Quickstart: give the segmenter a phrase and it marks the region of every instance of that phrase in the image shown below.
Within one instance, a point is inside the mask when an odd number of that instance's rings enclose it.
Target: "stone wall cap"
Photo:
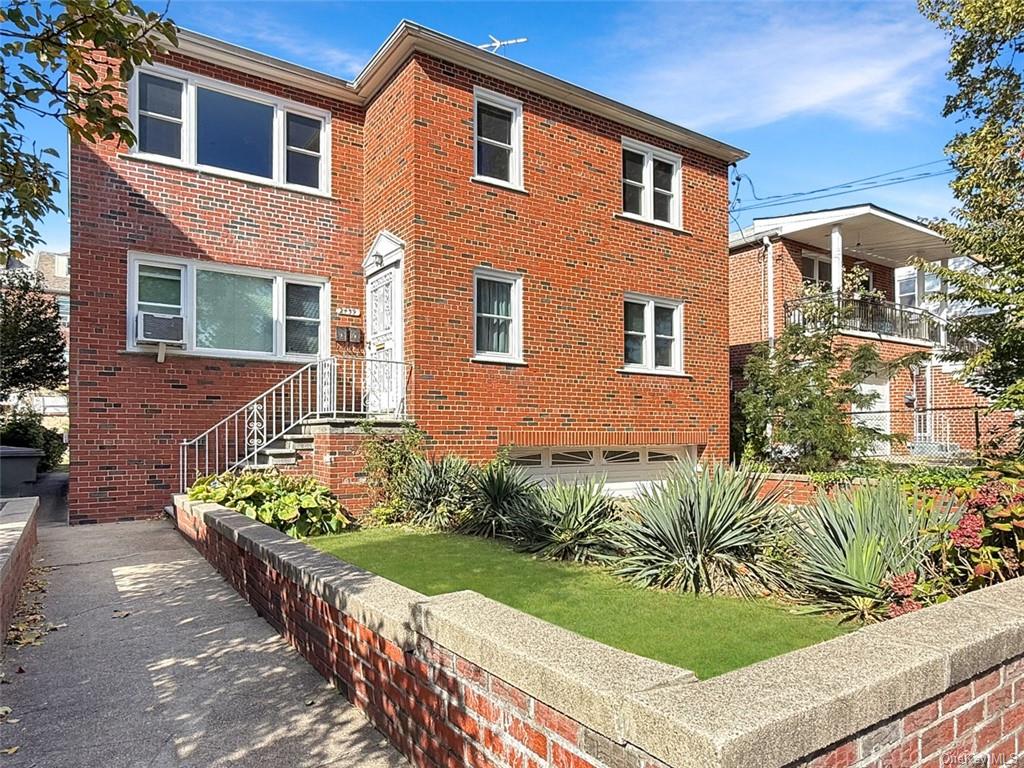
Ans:
[[[948,687],[947,657],[941,652],[862,632],[855,633],[779,656],[693,685],[664,687],[631,695],[623,707],[625,739],[676,768],[740,768],[782,766],[811,754],[940,693]]]
[[[0,584],[7,577],[12,565],[12,557],[26,531],[30,528],[37,514],[39,503],[39,497],[18,497],[4,499],[0,497]]]
[[[697,677],[690,671],[620,650],[581,636],[471,591],[462,591],[433,597],[415,606],[414,628],[425,637],[486,670],[506,682],[614,740],[621,742],[620,708],[627,695],[661,686],[694,684]]]
[[[426,599],[424,595],[316,549],[260,522],[218,504],[186,502],[184,507],[193,514],[201,516],[206,524],[287,578],[301,585],[310,592],[402,648],[412,647],[417,639],[410,626],[413,604]]]

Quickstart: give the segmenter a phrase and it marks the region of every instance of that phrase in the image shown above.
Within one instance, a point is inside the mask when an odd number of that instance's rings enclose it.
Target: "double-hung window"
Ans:
[[[475,178],[522,189],[522,103],[518,101],[478,87],[475,91],[474,111]]]
[[[623,137],[622,144],[622,214],[676,227],[681,226],[681,159],[678,155]]]
[[[255,91],[164,67],[147,66],[139,72],[130,88],[130,110],[138,140],[135,150],[136,155],[230,176],[310,191],[329,193],[329,113]]]
[[[504,362],[522,362],[522,275],[481,268],[474,273],[474,359]]]
[[[134,336],[138,313],[182,316],[185,330],[184,352],[232,357],[273,358],[316,358],[326,347],[328,336],[329,299],[327,281],[312,277],[284,275],[226,265],[143,254],[132,254],[130,262],[129,307],[129,350],[141,349]]]
[[[624,370],[683,374],[683,305],[679,302],[633,295],[627,295],[624,301],[624,350],[623,354]]]

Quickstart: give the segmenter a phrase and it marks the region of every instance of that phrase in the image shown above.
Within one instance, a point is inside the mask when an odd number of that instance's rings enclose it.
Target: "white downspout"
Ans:
[[[774,250],[770,236],[764,236],[762,242],[766,261],[767,281],[767,332],[769,349],[773,351],[776,337],[775,312],[775,295]]]

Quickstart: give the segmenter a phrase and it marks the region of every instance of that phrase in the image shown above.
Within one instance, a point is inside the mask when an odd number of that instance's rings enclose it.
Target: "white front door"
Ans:
[[[404,405],[405,383],[404,366],[400,364],[402,360],[402,278],[401,261],[397,261],[368,276],[366,283],[366,363],[364,379],[364,394],[367,412],[379,414],[398,414]]]
[[[859,393],[876,395],[872,404],[859,409],[855,408],[851,416],[854,424],[875,429],[886,435],[891,434],[891,418],[890,383],[888,378],[877,376],[868,379],[857,386]],[[891,451],[891,444],[887,441],[882,440],[874,442],[866,454],[874,456],[888,455]]]

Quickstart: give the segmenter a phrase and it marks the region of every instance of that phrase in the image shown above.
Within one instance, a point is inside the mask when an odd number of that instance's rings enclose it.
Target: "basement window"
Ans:
[[[129,88],[129,111],[139,139],[132,152],[137,156],[227,176],[308,191],[329,193],[329,141],[330,114],[325,111],[238,86],[158,65],[146,65],[136,76]]]

